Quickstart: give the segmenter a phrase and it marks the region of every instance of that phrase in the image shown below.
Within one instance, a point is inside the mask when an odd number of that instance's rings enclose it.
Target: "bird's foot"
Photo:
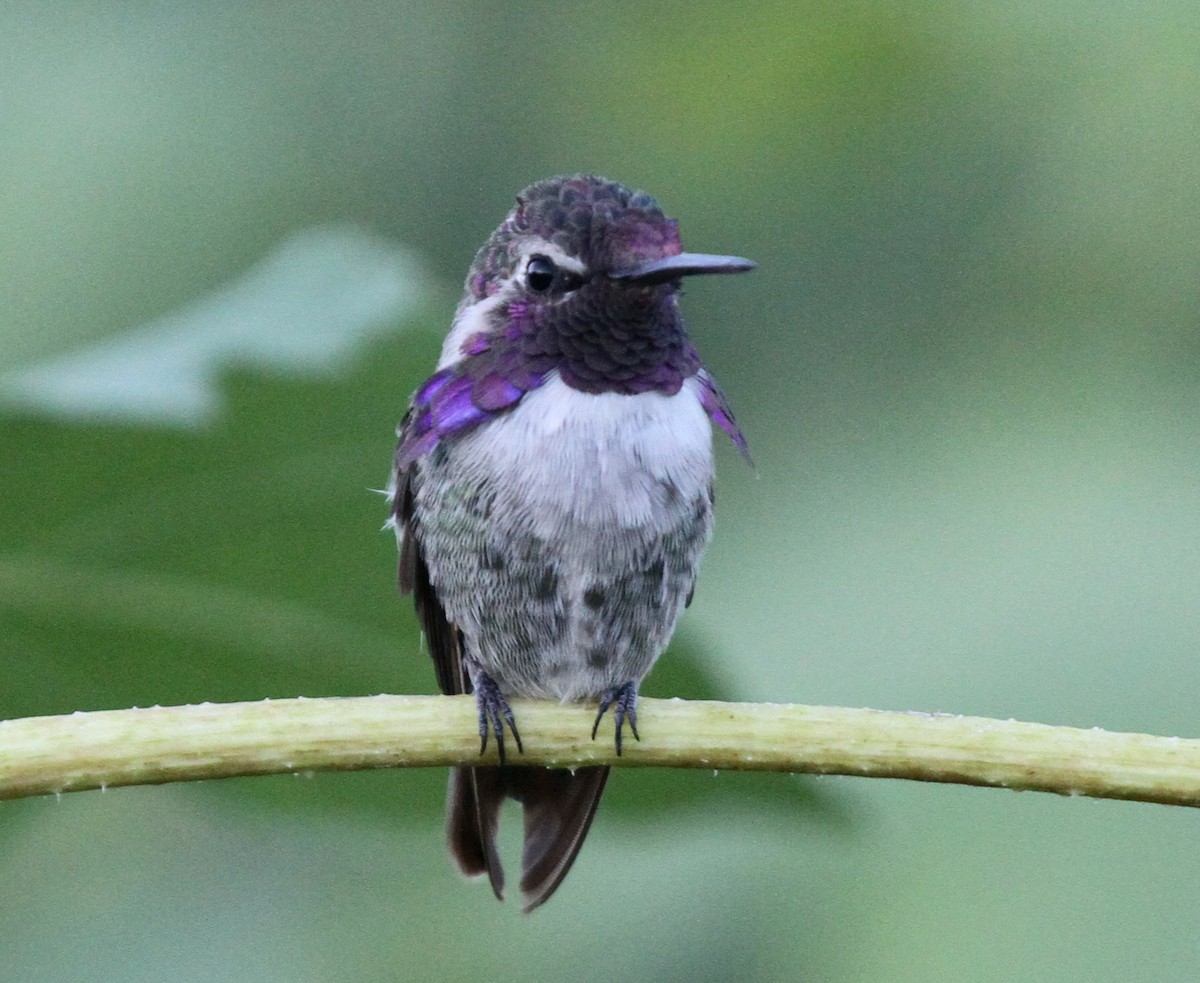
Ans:
[[[641,741],[637,729],[636,705],[637,701],[637,686],[635,682],[629,681],[608,689],[600,697],[599,708],[592,731],[592,739],[595,740],[601,720],[611,706],[615,725],[615,747],[618,757],[622,752],[622,738],[624,724],[628,722],[631,732],[636,740]]]
[[[481,742],[480,751],[481,756],[486,750],[489,734],[494,735],[500,764],[504,764],[506,755],[505,748],[505,724],[510,731],[515,741],[518,753],[523,753],[523,747],[511,707],[495,681],[483,669],[473,669],[470,673],[478,709],[479,733]]]

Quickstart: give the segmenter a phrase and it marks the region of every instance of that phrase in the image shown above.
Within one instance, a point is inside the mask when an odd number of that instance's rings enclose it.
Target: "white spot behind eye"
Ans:
[[[588,270],[579,258],[568,255],[560,248],[540,237],[530,235],[522,243],[515,267],[516,273],[504,282],[498,292],[479,300],[460,304],[450,331],[444,341],[437,369],[441,370],[461,360],[463,343],[474,334],[487,330],[491,313],[511,300],[520,290],[529,259],[535,255],[548,256],[562,271],[585,278]]]
[[[560,269],[579,275],[587,274],[587,268],[579,258],[570,255],[552,243],[538,237],[532,237],[523,242],[521,250],[519,268],[525,269],[530,258],[536,255],[543,255],[553,261]]]

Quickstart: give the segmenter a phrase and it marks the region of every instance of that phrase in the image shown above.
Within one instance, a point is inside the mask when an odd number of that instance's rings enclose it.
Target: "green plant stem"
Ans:
[[[642,699],[639,704],[640,743],[626,738],[623,757],[614,755],[611,724],[607,719],[596,742],[589,739],[595,707],[524,701],[513,702],[525,747],[523,756],[510,749],[510,761],[533,765],[578,766],[601,764],[768,771],[901,778],[1196,806],[1200,804],[1200,740],[1119,733],[970,717],[807,706]],[[103,711],[0,721],[0,799],[109,787],[292,772],[455,765],[495,761],[494,741],[481,759],[474,703],[470,697],[379,696],[358,698],[295,699],[249,703]]]

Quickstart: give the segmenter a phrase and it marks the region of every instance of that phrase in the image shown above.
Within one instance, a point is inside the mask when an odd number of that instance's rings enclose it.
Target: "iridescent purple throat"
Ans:
[[[525,394],[543,385],[556,369],[567,385],[585,392],[615,392],[628,395],[657,392],[667,396],[678,393],[685,379],[699,374],[701,404],[713,423],[726,433],[749,461],[748,446],[721,390],[701,368],[695,349],[682,331],[675,332],[675,343],[648,361],[645,352],[622,358],[608,346],[552,342],[548,333],[528,329],[534,319],[524,305],[512,303],[506,328],[499,334],[481,332],[469,337],[462,346],[463,359],[431,376],[415,393],[404,440],[398,452],[397,467],[404,468],[431,451],[442,439],[463,434],[515,407]]]

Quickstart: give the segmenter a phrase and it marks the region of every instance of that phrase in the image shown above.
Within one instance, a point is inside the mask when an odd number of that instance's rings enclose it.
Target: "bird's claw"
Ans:
[[[504,764],[506,756],[504,731],[506,725],[511,732],[516,744],[518,753],[523,753],[523,746],[511,707],[498,686],[492,678],[482,671],[472,673],[472,683],[475,693],[478,711],[480,743],[480,754],[485,754],[490,733],[494,735],[500,764]]]
[[[637,687],[633,680],[607,689],[600,697],[599,706],[592,733],[592,740],[596,738],[601,721],[605,713],[612,707],[615,727],[615,749],[618,756],[622,753],[623,726],[628,722],[633,737],[640,742],[637,726],[636,706],[637,702]]]

